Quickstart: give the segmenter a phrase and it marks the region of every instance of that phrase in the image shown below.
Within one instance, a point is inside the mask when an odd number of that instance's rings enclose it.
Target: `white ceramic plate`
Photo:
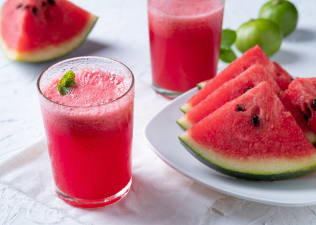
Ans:
[[[152,145],[155,152],[159,157],[169,165],[186,176],[204,185],[222,193],[244,199],[273,205],[286,206],[304,206],[316,204],[316,173],[293,179],[281,181],[268,182],[256,181],[250,181],[238,179],[221,174],[201,163],[190,154],[178,140],[178,136],[184,132],[175,122],[183,113],[178,109],[198,90],[194,89],[175,99],[152,119],[146,127],[146,137]]]

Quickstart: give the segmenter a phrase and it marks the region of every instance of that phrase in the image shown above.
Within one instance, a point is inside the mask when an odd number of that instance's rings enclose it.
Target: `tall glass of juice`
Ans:
[[[216,73],[219,54],[223,14],[224,8],[224,0],[148,0],[148,16],[151,58],[153,81],[153,87],[159,93],[170,97],[174,97],[192,88],[199,82],[212,78]]]
[[[117,61],[101,57],[77,57],[60,62],[50,67],[40,75],[37,84],[50,157],[58,196],[67,203],[79,207],[98,207],[113,203],[124,197],[129,191],[131,184],[131,152],[133,124],[134,78],[132,72],[124,65]],[[66,93],[62,93],[57,87],[66,72],[72,72],[75,76],[74,82]]]

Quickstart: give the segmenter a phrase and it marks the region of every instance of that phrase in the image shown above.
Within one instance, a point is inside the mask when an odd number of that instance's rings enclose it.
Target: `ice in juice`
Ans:
[[[183,92],[190,89],[200,82],[216,75],[218,61],[224,5],[223,0],[148,0],[148,13],[151,55],[152,70],[154,87],[170,92]]]

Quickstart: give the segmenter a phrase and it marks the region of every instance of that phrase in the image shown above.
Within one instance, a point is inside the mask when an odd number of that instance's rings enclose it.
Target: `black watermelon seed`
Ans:
[[[313,99],[312,104],[312,108],[315,112],[316,110],[316,99]]]
[[[304,119],[306,121],[306,123],[309,119],[308,115],[304,114],[303,113]]]
[[[249,90],[253,88],[251,87],[249,87],[245,89],[244,93],[245,93]]]
[[[46,2],[44,0],[42,3],[43,8],[45,5],[46,7]]]
[[[35,7],[32,8],[32,12],[35,16],[37,13],[37,8]]]
[[[55,5],[55,0],[47,0],[48,4],[53,5]]]
[[[18,5],[17,6],[16,8],[18,9],[22,7],[24,5],[22,3]]]
[[[258,116],[257,115],[253,115],[255,116],[252,116],[251,120],[254,126],[257,127],[260,125],[260,120]]]
[[[245,111],[244,107],[240,106],[242,105],[238,105],[237,104],[236,109],[238,112],[242,112]]]

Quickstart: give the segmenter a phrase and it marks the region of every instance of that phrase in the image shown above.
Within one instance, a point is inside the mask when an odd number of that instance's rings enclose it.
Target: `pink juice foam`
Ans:
[[[148,7],[149,28],[153,79],[154,84],[161,88],[179,92],[183,92],[193,87],[198,83],[204,80],[209,79],[216,74],[219,51],[224,6],[221,0],[161,0],[159,1],[151,0]]]
[[[82,70],[80,73],[76,73],[76,78],[75,80],[76,84],[71,90],[69,94],[63,96],[58,92],[57,87],[57,83],[61,80],[59,78],[51,82],[50,86],[47,86],[43,93],[49,99],[57,103],[66,105],[71,106],[81,106],[79,107],[88,106],[95,106],[105,104],[111,102],[121,96],[125,93],[129,86],[128,82],[124,82],[124,78],[120,76],[115,75],[101,71]]]
[[[133,104],[134,88],[125,94],[131,85],[131,80],[121,76],[101,71],[94,71],[87,68],[76,73],[76,84],[67,95],[63,96],[58,93],[57,86],[60,78],[50,81],[43,89],[43,94],[53,102],[42,99],[41,104],[48,142],[49,151],[51,159],[56,186],[63,193],[69,196],[76,198],[88,200],[98,200],[114,195],[127,186],[131,178],[131,150],[133,119]]]

